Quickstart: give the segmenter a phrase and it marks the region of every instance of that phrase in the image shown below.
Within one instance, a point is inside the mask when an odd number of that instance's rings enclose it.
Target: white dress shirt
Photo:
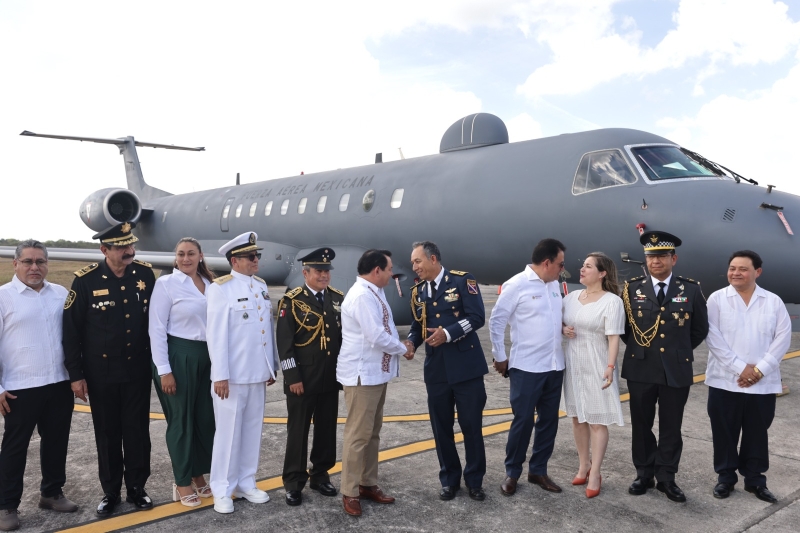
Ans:
[[[264,382],[275,378],[275,371],[279,364],[277,348],[275,344],[272,310],[266,283],[259,278],[231,271],[232,278],[222,282],[218,279],[208,287],[206,294],[208,303],[206,335],[211,362],[211,378],[213,382],[227,380],[232,384],[252,384]]]
[[[361,385],[380,385],[399,375],[399,357],[407,352],[405,344],[400,341],[390,307],[385,297],[384,290],[359,276],[344,298],[341,314],[342,322],[342,345],[337,362],[337,381],[345,386],[357,386],[360,380]],[[388,326],[391,331],[386,331],[384,320],[384,313],[388,314]],[[388,365],[384,365],[384,353],[389,354]]]
[[[21,282],[15,275],[10,282],[0,287],[0,393],[10,390],[18,390],[44,386],[70,379],[64,364],[64,355],[62,343],[62,315],[68,292],[64,287],[43,281],[43,286],[38,292]]]
[[[191,277],[176,269],[172,274],[158,277],[151,298],[149,318],[149,329],[152,357],[159,375],[164,375],[172,372],[168,356],[167,335],[189,340],[206,341],[207,300],[205,295],[198,290]],[[206,289],[211,283],[201,276]]]
[[[529,264],[524,271],[516,275],[504,283],[490,318],[489,326],[493,357],[498,362],[509,360],[508,368],[515,368],[528,372],[543,372],[563,370],[565,366],[561,335],[562,323],[562,300],[559,283],[555,280],[547,283],[543,282]],[[507,324],[511,327],[511,348],[510,357],[506,356],[504,338]]]
[[[709,386],[730,391],[751,394],[766,394],[779,393],[782,389],[779,365],[791,343],[791,320],[784,304],[778,296],[757,286],[747,306],[732,285],[713,293],[708,300],[709,333],[706,340],[709,350],[705,383]],[[749,387],[739,387],[736,380],[747,364],[754,364],[763,374],[763,378]]]
[[[658,284],[663,283],[665,284],[664,289],[665,298],[669,288],[672,275],[670,272],[670,275],[665,279],[663,281],[659,280],[651,275],[651,280],[654,294],[657,298],[660,288]]]

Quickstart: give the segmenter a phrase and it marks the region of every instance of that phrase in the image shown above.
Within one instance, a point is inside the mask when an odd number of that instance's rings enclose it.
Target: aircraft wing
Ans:
[[[57,248],[48,248],[48,259],[91,263],[102,261],[104,257],[99,249]],[[172,270],[175,256],[174,252],[160,252],[136,251],[136,259],[151,263],[155,269]],[[205,256],[204,260],[211,270],[218,272],[230,272],[230,266],[224,257],[213,257]],[[11,246],[0,246],[0,258],[13,258],[15,247]]]

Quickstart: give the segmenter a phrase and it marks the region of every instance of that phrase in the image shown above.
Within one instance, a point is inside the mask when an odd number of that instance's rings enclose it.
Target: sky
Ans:
[[[800,0],[452,0],[388,2],[357,0],[286,2],[139,1],[135,2],[0,0],[0,238],[21,238],[89,240],[93,233],[78,218],[79,204],[96,189],[126,186],[122,159],[114,146],[18,136],[23,130],[51,134],[115,138],[130,135],[143,142],[207,147],[205,153],[138,148],[146,182],[175,194],[235,184],[237,171],[245,183],[373,163],[377,151],[390,160],[436,154],[446,127],[470,113],[487,112],[499,116],[507,125],[511,142],[608,127],[627,127],[659,134],[757,181],[800,195],[796,158],[800,109]]]

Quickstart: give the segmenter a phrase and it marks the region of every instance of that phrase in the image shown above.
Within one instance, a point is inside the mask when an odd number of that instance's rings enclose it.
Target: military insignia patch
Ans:
[[[69,309],[69,308],[74,302],[76,298],[76,294],[74,290],[70,290],[66,299],[64,306],[64,310]]]
[[[450,293],[452,294],[447,294],[444,299],[447,302],[454,302],[458,300],[459,298],[459,294],[457,293]]]
[[[108,289],[102,289],[100,290],[94,290],[93,292],[93,296],[101,296],[110,294]]]
[[[280,309],[279,317],[285,317],[286,313],[286,309],[285,308],[281,308],[283,309]]]
[[[479,294],[478,288],[477,285],[477,281],[474,279],[467,279],[467,288],[469,293],[475,295]]]
[[[146,284],[141,280],[139,280],[136,285],[139,290],[145,290],[146,286]]]
[[[249,318],[249,316],[247,312],[246,311],[243,315],[243,319],[245,319],[245,320]]]

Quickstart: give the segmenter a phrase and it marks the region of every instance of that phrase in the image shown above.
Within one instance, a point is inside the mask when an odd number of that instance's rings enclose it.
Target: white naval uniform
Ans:
[[[258,277],[244,275],[233,271],[228,281],[216,282],[208,286],[207,340],[211,362],[211,384],[216,426],[210,476],[210,486],[215,498],[231,497],[234,491],[244,492],[255,488],[255,476],[258,465],[262,432],[265,395],[265,382],[275,378],[279,362],[273,333],[272,308],[266,283]],[[228,380],[230,393],[228,398],[223,400],[213,391],[213,382]]]

